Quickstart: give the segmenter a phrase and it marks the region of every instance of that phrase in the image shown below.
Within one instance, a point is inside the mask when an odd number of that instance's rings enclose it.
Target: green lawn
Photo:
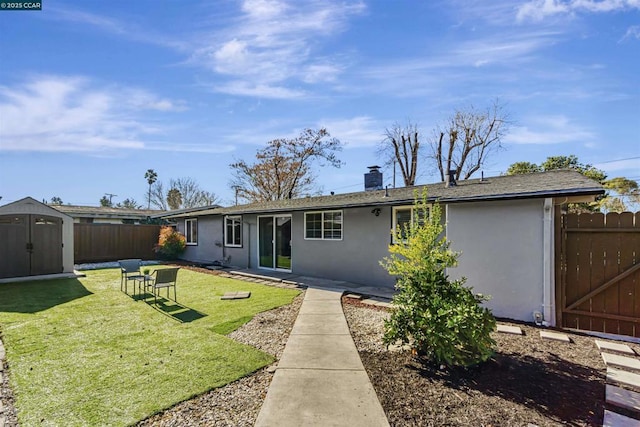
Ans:
[[[5,344],[20,425],[129,425],[176,403],[238,379],[272,362],[271,356],[251,347],[240,344],[220,334],[226,334],[249,320],[257,313],[290,303],[299,292],[228,279],[181,269],[178,275],[177,304],[167,300],[154,306],[152,297],[138,300],[121,292],[119,269],[88,271],[86,278],[0,284],[0,330]],[[227,291],[251,291],[251,299],[223,301],[218,298]]]

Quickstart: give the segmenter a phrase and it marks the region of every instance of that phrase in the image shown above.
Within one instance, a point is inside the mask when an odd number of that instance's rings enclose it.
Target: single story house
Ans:
[[[461,253],[458,266],[448,270],[452,278],[467,277],[467,284],[477,292],[492,296],[486,304],[499,317],[531,321],[534,312],[543,313],[545,321],[553,325],[555,320],[554,238],[562,207],[569,203],[591,201],[604,192],[602,186],[575,171],[561,170],[522,175],[504,176],[390,189],[382,189],[382,174],[375,169],[365,176],[365,191],[250,204],[174,214],[168,213],[167,217],[176,221],[178,230],[186,236],[187,246],[183,258],[190,261],[223,260],[236,267],[286,271],[300,275],[321,277],[371,286],[394,288],[395,279],[378,264],[388,253],[388,245],[393,243],[391,230],[412,218],[415,193],[426,189],[429,201],[439,201],[442,207],[447,236],[453,249]]]
[[[49,205],[53,208],[73,218],[74,223],[116,224],[139,224],[151,217],[164,213],[164,211],[160,210],[132,209],[126,208],[106,207],[67,205]]]
[[[73,274],[74,258],[74,235],[73,218],[57,210],[30,197],[26,197],[0,207],[0,273],[0,279],[63,274]]]

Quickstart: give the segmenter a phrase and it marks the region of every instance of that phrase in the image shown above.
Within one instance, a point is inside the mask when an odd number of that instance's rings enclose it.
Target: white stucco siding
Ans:
[[[467,277],[467,286],[472,286],[476,292],[492,296],[491,300],[485,303],[493,312],[495,316],[528,321],[533,321],[532,312],[541,311],[543,304],[544,260],[543,232],[544,228],[543,206],[544,200],[534,200],[451,204],[446,207],[447,233],[452,249],[461,252],[458,267],[450,269],[449,273],[452,278]]]

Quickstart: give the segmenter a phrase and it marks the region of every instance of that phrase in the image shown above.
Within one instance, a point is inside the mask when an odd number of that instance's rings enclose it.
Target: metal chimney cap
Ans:
[[[370,171],[371,172],[379,172],[380,166],[376,165],[372,165],[374,166],[367,166],[367,167]]]

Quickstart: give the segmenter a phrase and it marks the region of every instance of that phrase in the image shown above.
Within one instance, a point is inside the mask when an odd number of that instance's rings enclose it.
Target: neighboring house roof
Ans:
[[[167,211],[153,211],[156,213],[151,215],[152,218],[157,218],[179,216],[183,216],[183,214],[190,214],[196,212],[207,210],[211,210],[222,207],[219,205],[215,204],[213,205],[203,206]]]
[[[605,193],[603,187],[598,183],[573,170],[557,170],[530,174],[512,175],[458,181],[456,186],[446,187],[445,183],[439,183],[381,190],[340,194],[265,202],[204,210],[193,213],[176,214],[167,211],[165,218],[173,218],[222,214],[264,213],[316,209],[325,209],[364,206],[411,204],[415,200],[415,195],[425,189],[428,195],[428,200],[450,203],[469,201],[484,201],[550,197],[595,196]]]
[[[68,205],[51,205],[51,207],[74,218],[101,218],[133,220],[141,220],[164,212],[165,211],[157,210],[133,209],[109,207],[82,206]]]

